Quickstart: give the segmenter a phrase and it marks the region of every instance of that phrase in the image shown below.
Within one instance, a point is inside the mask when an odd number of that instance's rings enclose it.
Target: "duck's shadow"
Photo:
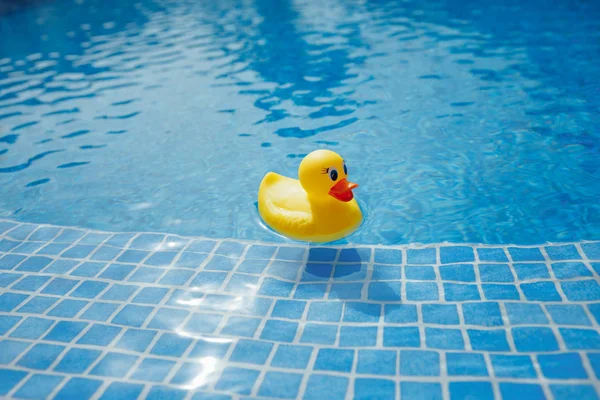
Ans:
[[[401,303],[400,286],[400,273],[397,274],[399,281],[383,281],[375,277],[372,260],[373,249],[368,247],[346,247],[341,249],[324,245],[309,245],[309,253],[306,263],[303,267],[302,282],[310,281],[315,282],[333,282],[328,288],[325,298],[331,301],[340,301],[345,303],[346,307],[344,318],[360,318],[360,315],[364,315],[365,319],[375,321],[382,313],[381,303]],[[348,317],[349,312],[354,315]],[[399,266],[391,268],[402,268]],[[336,245],[340,244],[339,240]]]

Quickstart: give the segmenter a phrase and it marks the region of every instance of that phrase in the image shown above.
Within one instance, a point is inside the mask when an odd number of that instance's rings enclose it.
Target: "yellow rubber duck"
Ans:
[[[292,239],[310,242],[328,242],[338,240],[352,233],[361,225],[363,217],[359,206],[355,199],[352,191],[358,185],[347,180],[347,167],[342,157],[333,151],[325,150],[316,150],[307,155],[301,162],[298,172],[299,180],[290,178],[271,172],[267,173],[261,182],[258,193],[258,211],[267,225],[277,232]]]

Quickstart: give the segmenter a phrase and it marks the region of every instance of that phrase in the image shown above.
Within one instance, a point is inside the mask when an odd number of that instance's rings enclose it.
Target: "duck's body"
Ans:
[[[263,179],[258,192],[258,210],[266,224],[279,233],[293,239],[311,242],[328,242],[338,240],[355,231],[362,222],[362,212],[351,191],[356,185],[346,181],[346,169],[342,159],[335,153],[323,150],[319,150],[308,155],[301,164],[299,174],[301,180],[285,177],[270,171]],[[336,179],[332,180],[331,175],[335,175]]]

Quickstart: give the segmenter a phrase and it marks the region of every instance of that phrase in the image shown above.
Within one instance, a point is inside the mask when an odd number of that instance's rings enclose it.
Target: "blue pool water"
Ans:
[[[369,218],[350,243],[385,244],[455,242],[536,244],[548,242],[600,239],[600,85],[600,2],[567,1],[549,5],[542,1],[315,1],[311,0],[175,1],[60,0],[27,2],[2,1],[0,26],[0,216],[16,220],[110,230],[156,231],[224,238],[282,240],[260,226],[254,202],[261,177],[270,170],[294,176],[301,157],[315,148],[328,147],[342,154],[349,162],[351,177],[361,185],[356,194]]]

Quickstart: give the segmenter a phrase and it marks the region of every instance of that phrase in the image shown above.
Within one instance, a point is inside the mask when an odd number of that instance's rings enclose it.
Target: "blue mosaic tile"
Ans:
[[[24,242],[11,251],[15,253],[20,253],[29,254],[34,253],[43,246],[43,243],[31,242]]]
[[[388,264],[399,265],[403,264],[403,255],[401,250],[385,249],[375,249],[375,255],[374,259],[375,263]],[[369,262],[371,259],[364,257],[363,260],[365,262]],[[369,253],[370,256],[370,250]]]
[[[465,346],[461,331],[457,329],[425,328],[425,340],[427,348],[453,350],[462,350]]]
[[[133,265],[123,264],[111,264],[100,274],[100,278],[107,279],[111,279],[117,281],[121,281],[128,277],[135,268]]]
[[[539,248],[533,247],[529,248],[513,247],[509,247],[508,250],[511,257],[514,262],[531,261],[543,261],[545,260]]]
[[[482,284],[482,288],[484,296],[487,300],[520,300],[520,295],[515,285],[493,284]]]
[[[550,389],[553,395],[555,400],[570,400],[574,399],[597,400],[599,399],[598,395],[596,391],[592,385],[582,384],[569,385],[565,384],[550,384]]]
[[[396,375],[397,355],[396,351],[382,350],[358,350],[356,373],[362,374],[389,375]]]
[[[195,253],[189,252],[185,252],[175,261],[174,266],[177,267],[182,268],[197,269],[204,263],[207,258],[206,254]],[[225,268],[231,264],[227,260],[221,260],[224,262],[218,263],[216,260],[212,267]],[[225,257],[219,257],[217,258],[225,259]]]
[[[589,326],[591,323],[582,305],[554,304],[548,304],[546,308],[552,319],[556,324],[563,325],[576,325]]]
[[[223,256],[215,255],[209,260],[207,264],[204,268],[205,270],[216,271],[230,271],[234,268],[237,263],[237,259]]]
[[[162,356],[177,357],[181,357],[188,348],[192,343],[192,339],[180,335],[176,333],[163,333],[158,340],[151,350],[150,354]]]
[[[334,281],[350,281],[363,280],[366,278],[367,270],[367,264],[337,264],[334,270],[333,277]]]
[[[487,382],[479,382],[465,381],[463,382],[450,382],[449,385],[450,396],[452,400],[468,400],[472,399],[483,400],[493,400],[494,396],[491,383]]]
[[[61,253],[61,257],[68,258],[77,258],[79,259],[87,257],[90,253],[96,249],[96,247],[92,245],[76,245],[65,251],[66,252]]]
[[[247,259],[263,259],[267,260],[271,258],[275,253],[278,247],[273,246],[251,245],[248,250],[245,257]]]
[[[134,250],[127,250],[121,254],[117,259],[116,261],[123,263],[138,263],[145,259],[150,253],[148,251]]]
[[[307,367],[311,355],[313,351],[313,347],[308,346],[290,345],[284,345],[279,346],[271,362],[271,366],[282,368],[299,369],[303,369]]]
[[[306,252],[306,248],[290,247],[280,247],[276,254],[275,258],[279,260],[298,261],[303,261]]]
[[[308,263],[305,267],[301,275],[301,281],[306,282],[324,282],[328,281],[332,274],[333,268],[333,264],[312,263]]]
[[[243,244],[235,242],[223,242],[216,248],[215,253],[228,257],[235,258],[241,256],[247,246]]]
[[[417,327],[384,327],[383,336],[383,343],[384,347],[420,347],[421,339],[419,331]]]
[[[13,269],[27,258],[24,256],[7,254],[9,255],[4,255],[0,260],[0,270],[11,270]]]
[[[144,386],[140,384],[136,384],[119,382],[112,382],[109,386],[104,392],[100,399],[101,400],[121,400],[134,399],[138,397],[144,388]]]
[[[154,253],[147,259],[144,262],[145,265],[161,267],[169,267],[175,257],[178,253],[177,252],[163,251],[159,251]]]
[[[0,368],[0,395],[6,395],[27,376],[27,372],[21,371],[11,370]]]
[[[386,304],[384,307],[384,319],[386,323],[392,323],[409,324],[418,322],[417,308],[415,305],[405,304]]]
[[[328,400],[343,400],[345,399],[349,382],[348,378],[344,377],[319,374],[313,374],[308,379],[305,392],[303,399],[308,400],[318,400],[322,399],[323,393],[327,393]]]
[[[547,281],[545,282],[540,282],[521,284],[521,289],[526,299],[530,301],[561,301],[562,299],[556,288],[554,282]]]
[[[6,233],[8,237],[18,240],[24,240],[28,238],[39,226],[32,224],[21,224]]]
[[[500,283],[513,282],[514,278],[512,272],[507,264],[479,264],[478,267],[480,275],[481,282],[493,282]]]
[[[228,340],[211,338],[204,338],[198,340],[191,350],[188,355],[189,358],[198,358],[211,357],[219,359],[223,359],[225,356],[231,345],[231,344]]]
[[[157,331],[134,329],[128,329],[116,344],[114,347],[137,352],[144,352],[148,347],[154,338],[157,334]]]
[[[460,323],[457,308],[457,306],[452,304],[424,304],[420,307],[422,308],[423,322],[430,324],[457,325]]]
[[[504,324],[500,309],[499,304],[495,302],[479,302],[477,303],[466,303],[462,305],[465,324],[470,325],[489,326],[491,327],[496,326],[500,326]]]
[[[474,251],[472,247],[464,246],[450,246],[446,247],[440,247],[440,260],[442,264],[446,264],[460,262],[470,262],[474,261]]]
[[[131,305],[127,305],[114,317],[113,317],[111,322],[115,324],[122,325],[126,325],[134,327],[141,327],[142,325],[153,309],[152,307],[144,306]]]
[[[294,299],[323,299],[327,292],[327,284],[319,284],[316,283],[312,284],[299,284],[296,288],[296,290],[293,296]]]
[[[436,253],[436,248],[427,248],[425,249],[410,249],[406,250],[407,258],[407,264],[437,264]]]
[[[518,398],[527,399],[545,399],[546,397],[541,386],[537,384],[517,383],[511,383],[501,382],[500,385],[500,392],[504,400],[505,399],[520,399]]]
[[[483,262],[507,262],[509,261],[503,248],[477,248],[477,252],[479,260]]]
[[[553,263],[552,268],[556,278],[561,280],[574,278],[581,277],[587,277],[592,276],[592,272],[588,268],[586,265],[581,262],[560,262],[558,263]]]
[[[377,323],[381,314],[381,304],[375,304],[352,302],[345,303],[343,321],[346,322],[369,323]]]
[[[99,346],[108,346],[121,331],[121,328],[109,325],[98,324],[94,324],[77,342],[79,344],[87,344]]]
[[[32,256],[23,261],[16,269],[17,271],[30,272],[38,272],[44,268],[53,261],[50,258],[41,256]]]
[[[551,260],[555,261],[562,260],[577,260],[582,259],[577,249],[574,245],[568,245],[546,246],[545,248],[546,252]]]
[[[441,384],[437,383],[415,382],[408,382],[404,381],[400,383],[400,395],[402,399],[427,400],[443,400],[442,392]]]
[[[26,342],[11,340],[2,340],[0,343],[0,365],[7,365],[13,361],[25,351],[29,347],[30,343]]]
[[[9,293],[5,293],[0,296],[0,311],[7,312],[11,311],[21,304],[27,299],[29,298],[29,295],[23,294]]]
[[[452,265],[439,266],[439,269],[442,280],[447,281],[470,282],[474,282],[475,280],[474,266],[471,264],[456,264]]]
[[[54,367],[54,371],[70,374],[82,374],[99,358],[102,352],[98,350],[90,349],[72,348],[66,352],[58,364]]]
[[[258,294],[267,296],[280,297],[287,297],[291,294],[294,284],[287,282],[282,281],[272,278],[266,278],[263,282],[259,289]]]
[[[7,332],[16,324],[23,318],[19,316],[0,315],[0,335],[4,335]]]
[[[404,267],[404,272],[406,279],[411,280],[436,280],[436,275],[433,266],[408,265]]]
[[[364,327],[346,326],[342,326],[340,330],[339,347],[354,347],[375,346],[377,341],[377,327]]]
[[[212,252],[216,245],[218,243],[212,240],[207,240],[202,239],[202,240],[193,240],[187,248],[187,251],[198,253],[204,253],[208,254]]]
[[[69,294],[73,297],[77,297],[91,299],[95,298],[99,294],[108,286],[108,283],[95,281],[83,281]]]
[[[332,284],[328,298],[330,299],[347,300],[351,300],[360,299],[362,295],[363,283],[348,283],[346,284],[340,283],[338,284]]]
[[[306,301],[290,300],[277,300],[274,307],[271,315],[274,317],[296,319],[302,318],[306,305]]]
[[[15,398],[48,398],[54,389],[63,381],[64,377],[42,374],[34,374],[23,384],[15,394]]]
[[[600,300],[600,284],[595,280],[581,280],[579,281],[564,281],[560,283],[562,289],[564,293],[568,300],[573,301],[596,301]]]
[[[399,280],[402,278],[401,273],[401,267],[397,266],[380,265],[376,264],[373,266],[373,270],[371,279],[375,281],[390,280]]]
[[[20,242],[13,241],[8,239],[2,239],[4,240],[0,240],[0,251],[7,252],[18,246]]]
[[[122,250],[120,249],[108,246],[102,246],[92,254],[91,259],[98,261],[112,261],[120,254]]]
[[[10,335],[10,337],[16,338],[27,339],[38,339],[54,324],[54,320],[44,318],[34,317],[26,317]]]
[[[194,381],[195,382],[202,373],[204,369],[203,364],[191,363],[186,362],[181,365],[173,377],[169,382],[176,385],[195,385]],[[242,383],[247,383],[246,381]]]
[[[440,376],[440,357],[439,353],[433,351],[413,350],[400,350],[400,374],[404,376]]]
[[[576,353],[564,353],[562,354],[542,354],[537,357],[542,373],[546,378],[553,379],[587,379],[587,374],[583,366],[581,356]]]
[[[36,291],[46,283],[51,277],[45,276],[40,276],[30,275],[26,276],[18,282],[13,285],[11,289],[15,290],[24,291]]]
[[[68,246],[69,248],[69,244],[51,243],[47,245],[46,245],[39,250],[38,250],[37,254],[42,255],[57,255],[64,251]]]
[[[91,375],[119,378],[125,376],[139,358],[137,356],[114,352],[108,352],[92,369],[90,372]]]
[[[75,398],[79,400],[86,400],[92,397],[102,384],[102,381],[97,379],[92,379],[73,377],[63,386],[54,399],[61,400],[67,400]]]
[[[143,267],[139,267],[127,280],[130,282],[137,283],[155,283],[161,276],[165,271],[159,268]]]
[[[399,301],[401,298],[401,281],[392,281],[390,282],[371,282],[368,286],[368,298],[369,300],[390,302],[395,301]]]
[[[166,295],[169,290],[165,288],[153,287],[146,287],[141,290],[131,301],[132,303],[149,304],[158,304]]]
[[[445,300],[453,302],[455,301],[459,301],[480,300],[480,295],[478,289],[476,285],[468,284],[444,283],[443,288]]]
[[[364,378],[356,378],[354,385],[354,399],[357,400],[384,399],[388,399],[395,398],[396,392],[396,383],[391,380]]]
[[[583,243],[582,242],[581,247],[584,252],[586,256],[589,260],[600,260],[600,242],[595,242],[593,243]]]
[[[328,248],[322,248],[316,247],[318,248],[310,248],[307,261],[310,262],[315,262],[319,263],[326,262],[331,262],[335,261],[338,253],[338,249]]]
[[[140,287],[133,285],[125,285],[115,284],[109,288],[99,299],[107,300],[120,301],[124,301],[130,298]]]
[[[515,355],[491,354],[490,356],[492,367],[496,376],[502,378],[535,378],[537,374],[530,356],[526,355]]]
[[[177,363],[174,361],[166,360],[148,357],[144,359],[142,362],[131,375],[132,379],[153,382],[162,382]]]
[[[293,399],[297,396],[300,386],[302,378],[302,374],[270,371],[266,373],[258,392],[259,396],[283,398],[286,399]]]
[[[489,373],[482,353],[456,353],[448,352],[446,355],[447,372],[449,376],[488,376]]]
[[[158,310],[152,319],[148,324],[147,327],[153,329],[157,329],[170,330],[175,329],[180,326],[183,321],[189,314],[188,310],[183,310],[168,308],[163,308]]]
[[[88,303],[87,301],[79,300],[65,299],[59,303],[51,310],[46,314],[49,316],[61,317],[66,318],[71,318],[78,314]]]
[[[93,277],[100,273],[100,272],[107,264],[96,262],[85,262],[78,267],[69,274],[73,276],[84,277]]]
[[[521,328],[513,328],[512,333],[517,351],[522,352],[533,352],[554,351],[558,350],[558,345],[557,340],[553,332],[550,328],[540,327],[523,327]]]
[[[338,262],[347,263],[366,263],[370,262],[372,250],[368,248],[357,248],[355,249],[342,249],[338,258]],[[376,249],[375,254],[375,262],[390,263],[389,261],[393,260],[394,262],[400,257],[397,250],[390,250],[387,254],[385,252],[377,254],[379,253]],[[385,261],[376,261],[378,260],[387,260]]]
[[[201,272],[190,282],[190,286],[206,290],[215,290],[220,287],[227,277],[227,273],[221,272]]]
[[[506,332],[503,330],[498,329],[492,330],[488,330],[468,329],[467,332],[473,350],[480,351],[509,351],[510,349],[507,339]]]
[[[310,306],[307,315],[306,319],[309,321],[338,322],[340,321],[342,313],[343,305],[342,303],[330,302],[313,302]]]
[[[598,331],[589,329],[569,328],[560,328],[559,330],[567,348],[571,350],[583,350],[581,349],[600,350],[600,334]]]
[[[523,281],[537,279],[550,279],[548,268],[545,264],[535,263],[524,263],[526,264],[518,263],[514,263],[513,266],[519,280]]]
[[[335,342],[337,334],[338,328],[337,326],[312,323],[307,323],[304,328],[300,341],[302,343],[307,343],[327,345],[331,345]]]
[[[59,345],[39,343],[35,345],[24,354],[17,363],[18,366],[39,370],[47,370],[50,366],[63,351],[66,347]]]
[[[239,317],[233,316],[228,318],[228,320],[221,332],[221,333],[233,336],[246,337],[253,337],[261,322],[260,318]]]
[[[258,377],[260,372],[257,370],[247,368],[231,367],[226,367],[221,376],[215,385],[215,389],[221,391],[229,391],[244,395],[249,395]]]
[[[506,303],[505,305],[510,323],[514,325],[525,325],[548,324],[549,322],[543,310],[541,305],[537,304],[517,303]]]
[[[331,349],[325,348],[318,351],[314,367],[314,370],[321,371],[328,371],[349,372],[351,371],[354,358],[354,350],[336,349]]]
[[[42,296],[36,296],[30,300],[18,309],[17,308],[17,312],[26,313],[40,314],[44,312],[57,302],[58,298],[54,297]]]
[[[298,323],[280,320],[268,320],[265,325],[260,335],[260,339],[273,341],[286,342],[292,342],[295,338],[298,327]]]
[[[50,265],[43,269],[43,273],[49,273],[54,274],[65,275],[66,274],[79,264],[79,260],[74,260],[58,259],[51,263]]]
[[[187,391],[180,389],[173,388],[165,386],[160,386],[156,385],[151,388],[145,400],[184,400],[185,396],[187,395]],[[193,399],[196,400],[202,400],[200,399]]]
[[[257,286],[257,283],[259,279],[258,277],[254,276],[239,274],[234,274],[230,279],[224,291],[239,293],[243,293],[248,294],[254,292]]]
[[[110,235],[105,233],[99,233],[91,232],[84,236],[78,243],[79,244],[94,245],[98,245],[102,243],[110,237]]]
[[[109,303],[95,302],[79,317],[82,319],[98,321],[105,321],[109,319],[117,309],[119,306],[113,303]]]
[[[64,342],[66,343],[70,342],[81,332],[87,327],[88,323],[82,322],[63,321],[59,321],[43,338],[43,340],[50,341]]]
[[[8,273],[0,273],[0,287],[7,287],[23,276],[22,274]]]
[[[434,282],[406,282],[406,299],[410,301],[430,301],[439,300],[439,293],[438,284]]]

